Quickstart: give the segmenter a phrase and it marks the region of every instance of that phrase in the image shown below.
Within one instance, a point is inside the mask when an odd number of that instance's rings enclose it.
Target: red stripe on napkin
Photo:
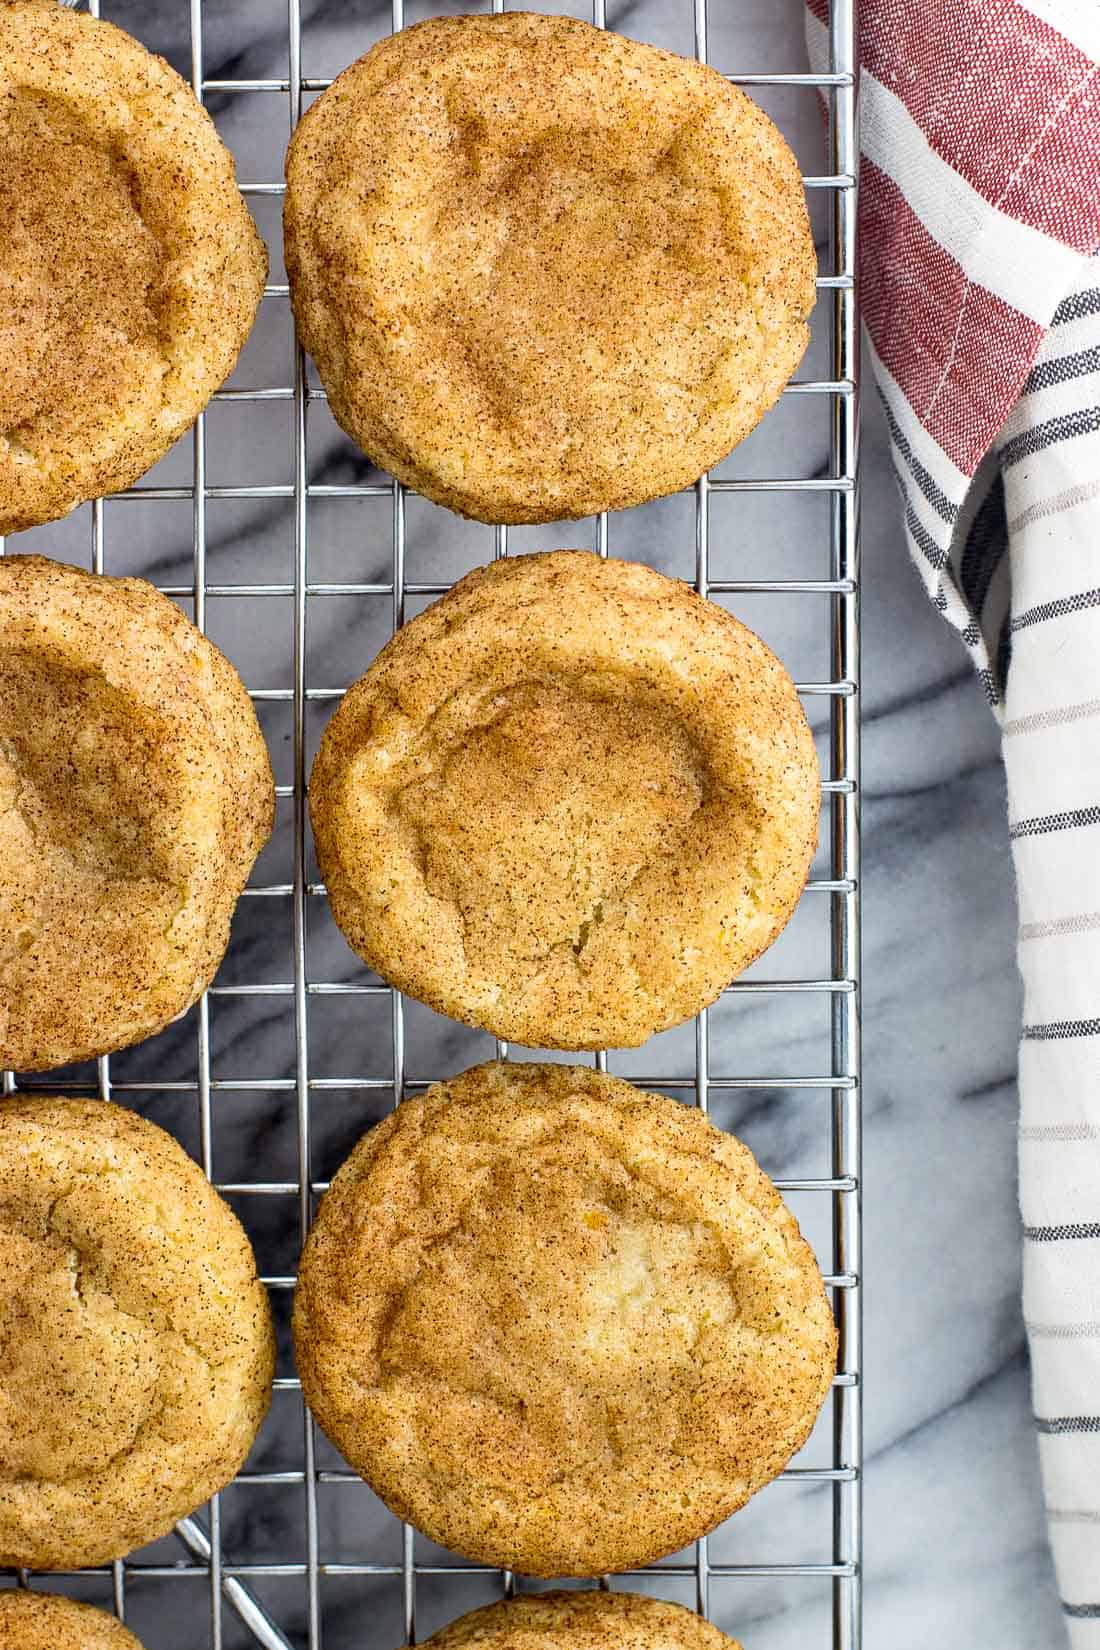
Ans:
[[[1043,334],[1042,328],[985,289],[968,282],[963,269],[928,232],[895,183],[866,158],[861,172],[861,280],[863,317],[879,355],[900,386],[918,418],[959,469],[968,474],[976,467],[1015,401]]]
[[[1100,161],[1100,89],[1095,65],[1078,48],[1014,0],[953,0],[949,8],[906,0],[862,7],[861,66],[899,97],[934,150],[988,202],[1066,244],[1090,253],[1100,239],[1100,193],[1095,180]]]

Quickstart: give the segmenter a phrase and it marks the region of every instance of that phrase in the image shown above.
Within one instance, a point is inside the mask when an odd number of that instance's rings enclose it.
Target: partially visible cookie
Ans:
[[[39,557],[0,558],[0,1025],[0,1068],[45,1069],[109,1052],[150,1036],[191,1005],[213,977],[224,953],[235,903],[274,821],[274,784],[266,748],[250,699],[234,668],[169,599],[142,580],[108,578]]]
[[[341,702],[326,730],[308,784],[312,825],[333,914],[352,947],[388,981],[436,1010],[528,1047],[575,1049],[632,1046],[698,1012],[778,936],[801,894],[817,838],[821,785],[812,736],[791,677],[762,641],[718,605],[649,568],[576,550],[506,558],[473,572],[399,631]]]
[[[360,1141],[326,1193],[303,1254],[294,1312],[295,1353],[306,1399],[325,1432],[392,1511],[443,1546],[477,1561],[538,1576],[591,1575],[648,1565],[709,1531],[776,1475],[808,1437],[835,1372],[836,1330],[820,1272],[792,1214],[744,1145],[718,1130],[701,1112],[585,1067],[493,1064],[476,1067],[402,1105]]]
[[[275,1343],[269,1304],[247,1237],[230,1209],[179,1145],[159,1127],[111,1103],[47,1097],[0,1101],[0,1564],[61,1570],[103,1563],[161,1536],[228,1482],[240,1467],[269,1405]]]
[[[131,485],[187,429],[231,370],[256,314],[266,277],[266,251],[237,187],[232,158],[191,90],[171,67],[113,24],[47,0],[0,0],[0,479],[0,535],[54,519],[83,501]]]
[[[526,1595],[475,1610],[450,1623],[425,1641],[424,1650],[538,1650],[740,1650],[739,1644],[694,1612],[660,1599],[631,1593],[554,1591],[536,1595]]]
[[[745,436],[774,402],[806,349],[817,262],[797,162],[778,130],[759,107],[712,68],[567,17],[510,12],[430,19],[377,44],[338,78],[305,114],[288,149],[284,239],[296,321],[342,427],[377,463],[439,504],[481,520],[504,523],[566,519],[629,506],[687,487]]]
[[[0,1592],[0,1650],[142,1650],[138,1640],[115,1618],[98,1609],[60,1596],[18,1589]]]

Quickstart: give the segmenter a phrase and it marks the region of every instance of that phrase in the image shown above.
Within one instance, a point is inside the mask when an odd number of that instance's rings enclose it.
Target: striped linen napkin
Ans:
[[[1100,256],[1100,3],[1096,0],[861,0],[861,289],[866,349],[889,426],[908,544],[933,601],[962,634],[1004,733],[1011,834],[1020,905],[1019,960],[1026,992],[1020,1059],[1020,1195],[1024,1224],[1024,1303],[1051,1542],[1073,1650],[1100,1650]],[[808,0],[808,36],[814,70],[827,70],[827,0]]]

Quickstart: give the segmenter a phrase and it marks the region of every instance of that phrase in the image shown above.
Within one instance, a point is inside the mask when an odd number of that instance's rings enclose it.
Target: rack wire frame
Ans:
[[[856,282],[857,126],[857,0],[829,0],[829,70],[821,73],[738,73],[728,77],[741,87],[798,86],[818,89],[827,109],[829,173],[804,178],[805,187],[830,193],[830,272],[817,276],[818,290],[831,294],[832,378],[792,382],[783,393],[827,396],[831,402],[829,474],[811,478],[721,479],[704,475],[695,486],[695,586],[702,596],[765,592],[812,593],[830,598],[830,680],[798,682],[801,696],[828,698],[831,774],[822,784],[831,850],[830,876],[810,878],[806,895],[829,899],[831,971],[825,978],[733,982],[724,993],[827,993],[831,1009],[831,1071],[810,1076],[716,1075],[710,1069],[708,1011],[695,1020],[695,1076],[646,1076],[646,1085],[683,1094],[706,1112],[711,1092],[736,1089],[814,1089],[830,1095],[830,1175],[775,1180],[781,1191],[818,1191],[831,1202],[832,1264],[825,1281],[832,1291],[839,1334],[838,1370],[833,1383],[833,1453],[830,1467],[789,1467],[783,1477],[831,1485],[833,1558],[827,1563],[718,1564],[711,1559],[706,1536],[696,1543],[693,1560],[628,1573],[642,1578],[691,1577],[698,1613],[710,1615],[712,1577],[825,1577],[832,1583],[832,1650],[860,1650],[862,1639],[860,848],[859,362]],[[293,403],[294,481],[287,485],[212,486],[207,483],[205,414],[193,426],[191,483],[186,486],[141,485],[111,496],[115,500],[189,500],[192,508],[192,582],[159,586],[165,594],[192,601],[195,624],[205,631],[208,599],[286,597],[293,599],[293,687],[251,690],[255,702],[286,701],[292,705],[294,780],[276,791],[293,805],[293,881],[248,886],[243,897],[292,900],[293,979],[274,983],[213,985],[196,1007],[196,1082],[113,1082],[109,1056],[98,1060],[96,1090],[105,1100],[131,1091],[195,1093],[202,1167],[213,1180],[215,1092],[292,1090],[296,1096],[298,1176],[294,1181],[214,1181],[224,1194],[294,1197],[302,1241],[325,1182],[312,1176],[311,1095],[323,1089],[392,1091],[395,1102],[429,1085],[407,1078],[405,1008],[401,994],[383,984],[313,981],[307,963],[307,909],[326,889],[308,878],[306,706],[315,701],[337,701],[344,689],[309,681],[307,602],[326,595],[389,596],[394,631],[404,623],[407,597],[441,595],[450,585],[410,581],[405,566],[405,488],[398,483],[319,485],[308,480],[308,408],[325,394],[308,383],[304,355],[295,340],[293,383],[284,387],[220,390],[216,401]],[[252,1579],[289,1576],[304,1581],[307,1650],[323,1650],[322,1579],[331,1576],[400,1576],[406,1642],[416,1644],[417,1577],[483,1574],[481,1566],[417,1561],[412,1527],[402,1526],[401,1563],[324,1563],[319,1549],[318,1485],[357,1479],[351,1471],[318,1471],[313,1419],[302,1405],[302,1470],[240,1473],[238,1483],[302,1486],[306,1559],[292,1563],[229,1563],[223,1555],[219,1496],[175,1529],[190,1561],[163,1566],[120,1559],[109,1567],[115,1613],[125,1621],[128,1579],[204,1575],[208,1585],[210,1650],[223,1650],[223,1609],[227,1603],[263,1650],[296,1649],[250,1588]],[[830,506],[830,570],[828,579],[720,580],[710,577],[710,499],[725,492],[825,492]],[[232,498],[285,498],[294,513],[293,583],[216,584],[207,578],[207,503]],[[389,497],[392,505],[392,571],[388,582],[322,583],[309,576],[309,502],[334,498]],[[234,994],[289,998],[295,1033],[295,1070],[292,1078],[214,1079],[211,1070],[209,998]],[[391,999],[392,1078],[311,1076],[308,1017],[309,998],[332,993]],[[207,79],[204,73],[203,0],[188,0],[192,85],[198,99],[214,93],[269,93],[287,97],[292,130],[306,96],[331,82],[302,75],[302,0],[286,0],[288,72],[286,79]],[[90,567],[107,572],[103,500],[93,503]],[[691,0],[696,56],[707,60],[707,0]],[[281,195],[282,183],[245,181],[245,196]],[[608,554],[607,516],[597,517],[594,549]],[[263,302],[286,303],[288,286],[271,282]],[[404,27],[404,0],[391,0],[393,30]],[[293,1290],[294,1276],[264,1278],[273,1291]],[[495,556],[508,555],[508,529],[496,528]],[[606,27],[605,0],[592,0],[592,22]],[[0,1094],[16,1092],[15,1074],[2,1072]],[[503,1595],[515,1594],[516,1577],[500,1572]],[[301,1390],[295,1378],[276,1378],[276,1390]],[[504,11],[504,0],[487,0],[491,12]]]

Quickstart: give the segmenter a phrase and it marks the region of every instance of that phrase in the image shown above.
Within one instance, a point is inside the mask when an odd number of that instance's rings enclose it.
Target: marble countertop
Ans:
[[[1015,1166],[1017,988],[1012,880],[997,733],[961,646],[929,604],[906,558],[882,422],[868,384],[864,428],[864,680],[866,1644],[891,1650],[1058,1650],[1063,1640],[1040,1503],[1021,1312]],[[827,571],[827,517],[814,495],[715,495],[711,519],[713,577],[823,577]],[[828,1056],[828,1023],[796,997],[741,999],[712,1017],[713,1069],[810,1071]],[[207,576],[213,584],[290,583],[294,514],[287,498],[210,499]],[[214,1094],[217,1179],[297,1175],[294,1093],[263,1085]],[[807,1650],[828,1645],[828,1583],[768,1580],[723,1585],[713,1614],[753,1650]],[[291,407],[279,400],[215,405],[206,418],[208,483],[288,483],[293,477]],[[739,1129],[773,1175],[825,1173],[825,1095],[749,1092],[730,1097],[718,1118]],[[712,1541],[712,1556],[829,1558],[828,1487],[775,1485]],[[292,1077],[295,1057],[289,997],[211,999],[212,1072],[220,1080]],[[183,586],[191,584],[191,504],[182,500],[104,507],[104,567]],[[208,0],[203,7],[206,78],[286,77],[286,8],[276,0]],[[318,500],[311,509],[310,572],[315,580],[386,579],[390,564],[390,500]],[[731,71],[804,68],[799,0],[711,0],[711,59]],[[275,595],[265,599],[211,598],[207,626],[253,688],[289,688],[293,653],[292,601]],[[195,1016],[110,1062],[113,1081],[139,1085],[123,1097],[197,1147],[194,1093],[141,1091],[142,1083],[196,1081]],[[338,686],[359,675],[390,630],[389,598],[313,598],[308,615],[311,683]],[[322,996],[310,1002],[311,1071],[320,1078],[391,1069],[387,1006]],[[826,405],[815,397],[788,398],[721,470],[731,475],[815,474],[827,460]],[[300,1486],[236,1487],[222,1498],[226,1558],[304,1558]],[[392,1648],[402,1641],[399,1577],[325,1578],[325,1646]],[[289,126],[285,96],[210,94],[209,105],[246,181],[278,180]],[[303,74],[328,77],[389,30],[391,11],[366,0],[303,0]],[[825,598],[773,596],[730,601],[804,679],[828,674]],[[411,499],[407,548],[410,579],[449,578],[492,554],[492,532]],[[219,983],[291,979],[289,901],[244,900]],[[359,1484],[323,1492],[321,1540],[327,1559],[400,1558],[399,1528]],[[151,1650],[191,1650],[206,1641],[205,1584],[132,1582],[129,1618]],[[610,549],[691,576],[694,504],[686,496],[611,519]],[[325,1178],[390,1097],[334,1088],[315,1095],[313,1173]],[[408,1023],[409,1075],[438,1075],[492,1052],[488,1040],[412,1006]],[[183,0],[104,0],[103,11],[190,73],[188,7]],[[269,299],[232,383],[252,386],[290,383],[291,339],[286,299]],[[609,25],[682,51],[692,50],[691,0],[607,0]],[[293,1198],[237,1200],[267,1272],[292,1269],[297,1240]],[[309,464],[314,481],[361,481],[375,475],[319,407],[311,413]],[[820,120],[812,90],[762,91],[810,172],[825,170]],[[279,1394],[251,1465],[266,1471],[301,1465],[300,1413],[294,1394]],[[819,911],[808,900],[761,972],[827,967]],[[420,1581],[420,1633],[494,1594],[492,1581]],[[323,909],[310,912],[309,958],[313,978],[356,979],[356,963]],[[89,563],[92,531],[88,509],[8,545]],[[273,1577],[253,1586],[294,1644],[305,1643],[302,1580]],[[675,1032],[612,1066],[628,1075],[690,1064],[690,1039]],[[260,709],[281,784],[291,780],[290,706],[271,700]],[[257,873],[267,883],[290,878],[290,803],[280,801],[278,829]],[[592,543],[592,523],[512,532],[513,549]],[[272,280],[282,280],[276,197],[251,200],[272,251]],[[153,472],[154,483],[189,484],[192,452],[187,440]],[[823,326],[801,375],[827,375]],[[171,1539],[142,1556],[174,1564],[182,1551]],[[105,1580],[71,1583],[84,1596],[108,1602]],[[227,1610],[226,1648],[251,1642]],[[310,752],[329,711],[310,705]],[[444,7],[407,5],[409,21]]]

